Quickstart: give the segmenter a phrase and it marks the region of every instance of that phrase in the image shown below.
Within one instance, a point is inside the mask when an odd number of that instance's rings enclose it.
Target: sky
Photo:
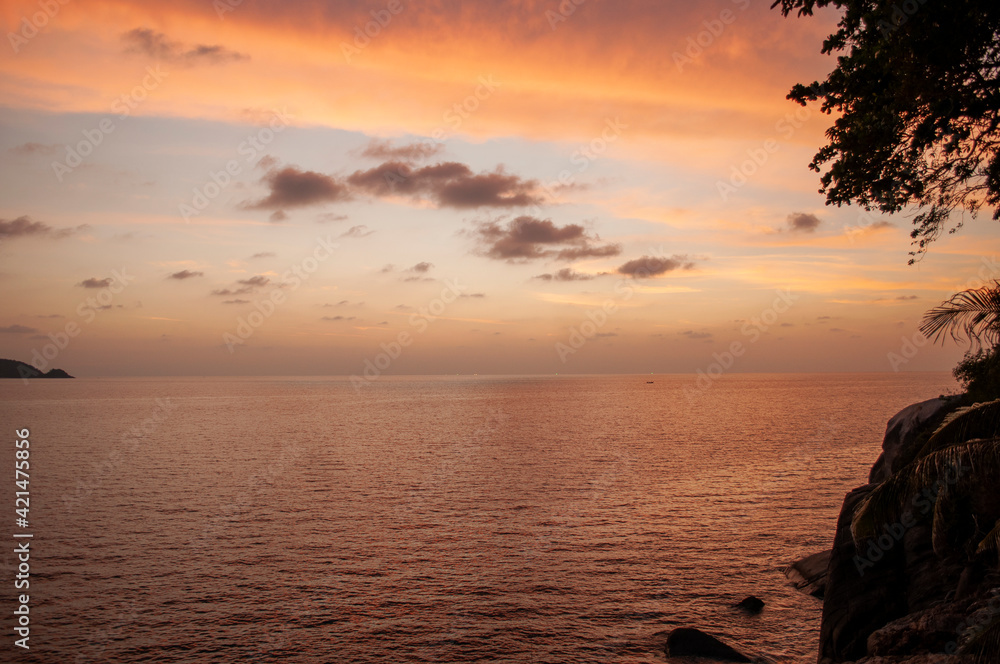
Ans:
[[[966,349],[958,344],[931,344],[917,332],[922,313],[957,291],[1000,276],[1000,245],[987,218],[969,220],[960,233],[940,239],[917,265],[907,266],[912,210],[890,217],[851,207],[827,207],[810,163],[832,118],[784,98],[793,84],[823,79],[836,62],[818,51],[838,16],[828,9],[810,18],[784,18],[765,1],[666,2],[590,0],[324,2],[9,0],[0,5],[6,43],[0,51],[0,355],[80,375],[354,375],[368,382],[383,374],[684,373],[870,371],[949,371]]]

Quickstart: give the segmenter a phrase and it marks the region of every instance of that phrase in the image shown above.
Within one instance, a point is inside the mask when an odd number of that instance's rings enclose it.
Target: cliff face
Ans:
[[[967,655],[955,654],[971,638],[1000,619],[1000,577],[995,553],[989,563],[960,549],[939,556],[934,550],[932,534],[934,518],[949,518],[943,511],[938,499],[951,486],[935,484],[907,499],[911,507],[898,522],[883,526],[878,536],[856,546],[851,534],[851,521],[859,504],[882,482],[915,459],[923,446],[948,413],[958,407],[957,399],[934,399],[907,407],[888,422],[882,453],[872,469],[869,483],[847,494],[840,514],[827,573],[820,638],[819,663],[857,662],[868,664],[910,663],[963,664],[974,660]],[[984,526],[987,531],[994,525],[992,520]],[[999,494],[993,485],[989,491]]]

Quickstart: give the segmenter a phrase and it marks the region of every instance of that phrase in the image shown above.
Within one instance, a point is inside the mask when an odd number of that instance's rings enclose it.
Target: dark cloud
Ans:
[[[108,288],[113,282],[112,278],[96,279],[98,278],[89,278],[77,284],[77,285],[84,288],[93,289]]]
[[[333,213],[325,213],[319,215],[316,219],[316,223],[327,223],[343,221],[348,219],[348,215]]]
[[[275,210],[269,217],[269,221],[273,223],[279,223],[285,221],[289,218],[286,212],[282,210]]]
[[[483,254],[491,258],[511,262],[547,258],[559,260],[575,260],[588,257],[606,257],[621,254],[621,247],[616,244],[599,245],[600,239],[597,235],[589,235],[582,226],[574,224],[558,227],[549,219],[542,220],[529,216],[520,216],[503,225],[493,221],[481,223],[473,232],[480,244]]]
[[[814,232],[821,223],[820,219],[816,215],[807,213],[791,213],[786,219],[789,229],[794,232]]]
[[[303,171],[293,167],[286,167],[279,170],[272,170],[263,179],[270,188],[270,194],[260,201],[244,204],[247,209],[266,209],[277,210],[288,207],[299,207],[347,200],[351,197],[349,190],[344,184],[329,176],[313,171]]]
[[[391,141],[386,140],[372,139],[361,153],[362,157],[386,160],[399,160],[411,162],[424,160],[441,152],[444,148],[443,144],[435,143],[426,143],[416,142],[398,146],[394,146]]]
[[[407,269],[407,271],[419,273],[426,273],[434,267],[432,263],[426,262],[420,262]]]
[[[246,304],[250,303],[250,300],[242,299],[236,298],[238,299],[225,300],[222,304],[228,304],[239,305]]]
[[[273,252],[257,252],[249,258],[256,259],[274,257],[277,255]]]
[[[471,293],[467,294],[463,293],[458,296],[464,298],[485,298],[487,294],[483,293]]]
[[[343,238],[361,238],[369,236],[375,233],[375,231],[370,230],[364,225],[356,225],[358,226],[353,226],[339,236]]]
[[[379,271],[384,274],[393,272],[395,268],[396,267],[392,264],[387,264]]]
[[[681,333],[681,335],[693,340],[707,340],[713,338],[714,335],[710,332],[688,330]]]
[[[204,273],[200,271],[191,271],[186,269],[181,271],[170,274],[167,278],[177,280],[183,280],[196,277],[200,277],[204,276]]]
[[[21,325],[15,324],[4,327],[0,327],[0,333],[5,334],[34,334],[40,331],[34,328]]]
[[[22,216],[12,220],[0,219],[0,241],[26,237],[41,237],[55,239],[61,239],[88,228],[85,224],[74,228],[67,228],[57,229],[43,222],[33,221],[27,216]]]
[[[365,171],[357,171],[347,177],[347,183],[358,191],[381,197],[396,195],[407,196],[415,200],[430,200],[440,207],[449,207],[463,209],[486,207],[510,208],[540,204],[544,200],[538,190],[538,183],[506,172],[499,166],[495,171],[476,174],[466,165],[456,162],[444,162],[415,169],[406,162],[394,160]]]
[[[685,255],[675,255],[669,258],[646,256],[631,260],[618,267],[616,271],[620,274],[637,278],[645,278],[657,276],[679,269],[693,269],[694,263]]]
[[[191,66],[199,64],[217,64],[250,59],[247,55],[231,50],[219,45],[185,45],[180,42],[169,40],[164,33],[145,28],[137,28],[123,34],[122,38],[126,45],[126,53],[145,55],[166,62],[183,66]]]
[[[9,149],[9,152],[19,155],[35,155],[50,156],[54,155],[60,146],[55,144],[51,145],[46,145],[35,142],[28,142]]]
[[[895,298],[897,300],[902,301],[915,300],[919,299],[919,297],[915,295],[902,295]]]
[[[250,294],[257,288],[264,286],[271,283],[268,277],[261,275],[257,275],[246,279],[236,281],[242,287],[233,289],[229,288],[222,289],[218,289],[211,291],[211,295],[218,296],[234,296]],[[244,303],[237,299],[226,303]]]
[[[353,316],[349,317],[339,315],[335,316],[325,316],[320,319],[326,321],[348,321],[357,319]]]
[[[548,273],[537,275],[532,278],[547,281],[581,281],[595,279],[594,275],[577,272],[569,268],[563,268],[554,273]]]
[[[48,315],[37,315],[36,318],[51,319],[59,318],[63,318],[65,317],[60,314],[52,314]]]

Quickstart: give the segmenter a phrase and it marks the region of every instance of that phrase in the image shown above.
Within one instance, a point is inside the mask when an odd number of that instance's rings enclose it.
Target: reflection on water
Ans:
[[[358,395],[346,379],[112,379],[0,383],[3,419],[9,428],[31,427],[32,450],[33,579],[31,649],[24,662],[474,662],[662,662],[659,633],[684,623],[729,636],[730,641],[785,662],[814,662],[820,603],[789,588],[779,570],[787,561],[829,546],[842,495],[866,479],[888,417],[905,405],[953,389],[947,374],[726,375],[693,401],[683,396],[691,376],[381,378]],[[729,606],[752,593],[768,603],[761,615],[747,616]],[[12,446],[5,446],[2,463],[13,465]]]

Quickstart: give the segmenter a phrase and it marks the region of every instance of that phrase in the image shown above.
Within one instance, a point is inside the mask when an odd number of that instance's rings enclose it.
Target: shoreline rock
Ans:
[[[808,556],[792,563],[782,571],[797,590],[818,598],[823,599],[826,587],[828,567],[832,553],[832,548]]]
[[[907,520],[886,526],[878,538],[855,545],[850,528],[856,507],[881,483],[912,462],[947,415],[962,404],[962,397],[942,397],[907,406],[888,421],[881,454],[870,471],[869,483],[846,494],[838,519],[832,549],[795,562],[784,571],[797,588],[806,590],[824,585],[818,664],[965,664],[972,661],[971,656],[955,654],[970,635],[1000,620],[1000,574],[996,559],[971,559],[955,553],[942,557],[935,553],[931,535],[935,516],[943,506],[934,492],[926,510],[912,509]],[[978,497],[975,503],[988,531],[1000,511],[989,488],[970,484],[962,495]],[[821,574],[823,554],[829,555],[825,573]]]
[[[753,663],[752,659],[723,642],[716,637],[694,628],[678,628],[671,631],[667,639],[665,650],[666,657],[689,656],[705,657],[719,661]]]

